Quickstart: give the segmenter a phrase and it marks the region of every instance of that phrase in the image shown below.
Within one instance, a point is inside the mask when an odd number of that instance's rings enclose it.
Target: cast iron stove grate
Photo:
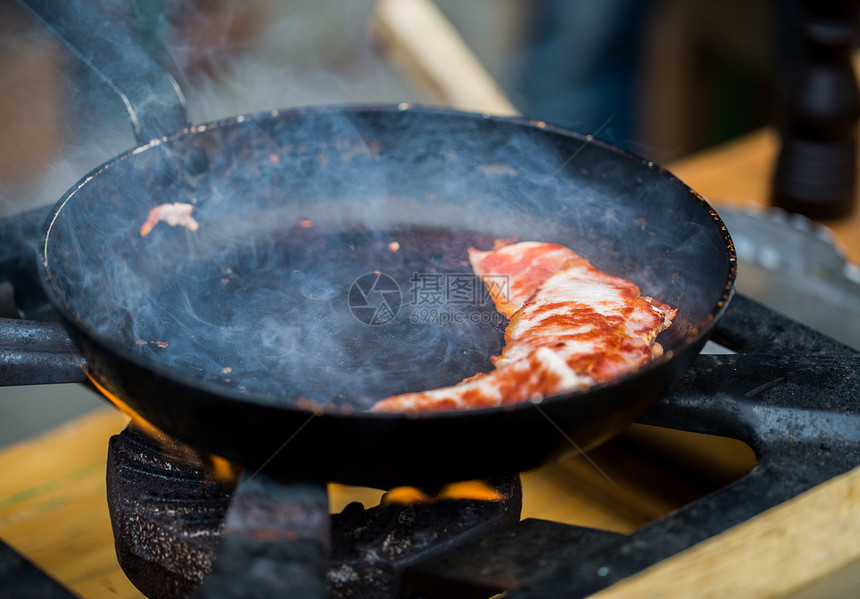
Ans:
[[[713,340],[738,353],[727,355],[702,354],[670,393],[641,421],[647,424],[739,439],[753,448],[758,462],[747,476],[627,535],[533,519],[519,520],[521,497],[517,475],[491,482],[505,499],[486,502],[461,500],[363,509],[355,504],[328,519],[324,487],[272,480],[261,474],[233,498],[230,529],[219,551],[214,576],[202,588],[205,597],[249,596],[249,583],[232,584],[240,573],[250,574],[259,596],[292,590],[302,596],[373,597],[488,597],[505,590],[510,598],[587,596],[752,517],[860,464],[860,413],[855,404],[860,391],[859,353],[739,295],[714,331]],[[119,559],[132,580],[152,596],[185,596],[207,577],[231,498],[216,482],[207,482],[200,467],[182,461],[181,453],[160,453],[154,444],[129,429],[111,441],[108,469],[109,497]],[[260,517],[259,501],[272,501],[278,517]],[[267,538],[266,530],[280,525],[293,532]]]

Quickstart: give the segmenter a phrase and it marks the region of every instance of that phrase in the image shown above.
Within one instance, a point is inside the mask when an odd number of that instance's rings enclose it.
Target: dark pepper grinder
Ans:
[[[774,173],[771,201],[773,205],[817,219],[839,218],[848,215],[853,210],[857,163],[856,135],[860,109],[860,94],[856,75],[852,63],[852,54],[857,38],[860,1],[854,0],[800,0],[799,35],[801,41],[799,63],[792,71],[782,104],[784,111],[777,124],[781,145]]]

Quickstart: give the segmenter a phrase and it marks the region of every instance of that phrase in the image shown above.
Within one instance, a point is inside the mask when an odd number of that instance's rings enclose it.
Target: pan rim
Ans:
[[[422,114],[473,119],[479,117],[486,120],[506,123],[531,129],[537,128],[593,145],[640,165],[678,187],[697,202],[718,227],[726,252],[728,270],[720,298],[699,326],[675,349],[667,350],[663,355],[624,375],[570,393],[498,407],[413,413],[383,413],[364,411],[345,412],[327,409],[316,415],[325,418],[429,421],[481,417],[487,413],[514,412],[532,407],[535,403],[546,405],[575,400],[599,391],[626,384],[628,380],[659,368],[673,358],[677,353],[706,340],[717,322],[725,312],[734,294],[737,274],[737,256],[729,231],[716,211],[703,196],[687,185],[666,168],[627,150],[589,134],[523,116],[503,116],[402,102],[398,103],[365,103],[318,105],[246,113],[189,127],[125,151],[92,170],[67,191],[56,203],[43,226],[44,240],[41,251],[42,286],[52,304],[66,322],[111,353],[158,376],[182,385],[192,384],[196,388],[227,400],[262,406],[272,406],[271,396],[241,393],[214,383],[180,376],[177,371],[131,353],[128,349],[106,339],[91,328],[87,321],[69,304],[52,276],[49,258],[52,230],[65,206],[74,199],[77,193],[104,171],[136,155],[181,138],[215,129],[238,126],[248,122],[290,115],[295,118],[333,113],[398,113],[409,111]],[[313,409],[291,404],[278,406],[285,410],[313,414]]]

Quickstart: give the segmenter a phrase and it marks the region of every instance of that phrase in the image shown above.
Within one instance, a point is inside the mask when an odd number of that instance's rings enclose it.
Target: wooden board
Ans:
[[[860,596],[860,467],[795,498],[659,564],[596,595],[601,599],[645,597],[666,599],[744,597],[840,598]]]
[[[117,411],[109,408],[99,410],[58,428],[43,436],[6,448],[0,455],[0,538],[81,597],[133,599],[143,597],[121,571],[116,559],[105,495],[105,468],[108,439],[126,426],[127,419]]]

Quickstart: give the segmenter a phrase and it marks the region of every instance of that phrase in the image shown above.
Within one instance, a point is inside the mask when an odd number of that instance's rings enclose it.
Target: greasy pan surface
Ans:
[[[90,174],[61,199],[48,225],[45,249],[46,287],[98,381],[159,427],[201,448],[254,467],[263,464],[297,475],[375,486],[471,478],[528,468],[573,448],[566,437],[587,448],[616,434],[651,406],[694,358],[730,297],[736,269],[732,243],[719,218],[701,198],[660,168],[600,142],[533,122],[403,106],[322,108],[269,113],[196,127],[124,154]],[[578,393],[509,408],[412,416],[365,413],[375,400],[394,393],[438,387],[491,367],[489,357],[502,351],[504,323],[471,277],[464,250],[471,245],[487,250],[497,237],[552,242],[569,246],[608,273],[633,280],[646,294],[679,308],[674,325],[660,337],[666,355],[627,377]],[[139,231],[152,207],[175,202],[193,204],[197,230],[159,224],[144,238]],[[353,282],[378,271],[396,283],[366,300],[374,307],[385,300],[392,311],[371,324]]]

